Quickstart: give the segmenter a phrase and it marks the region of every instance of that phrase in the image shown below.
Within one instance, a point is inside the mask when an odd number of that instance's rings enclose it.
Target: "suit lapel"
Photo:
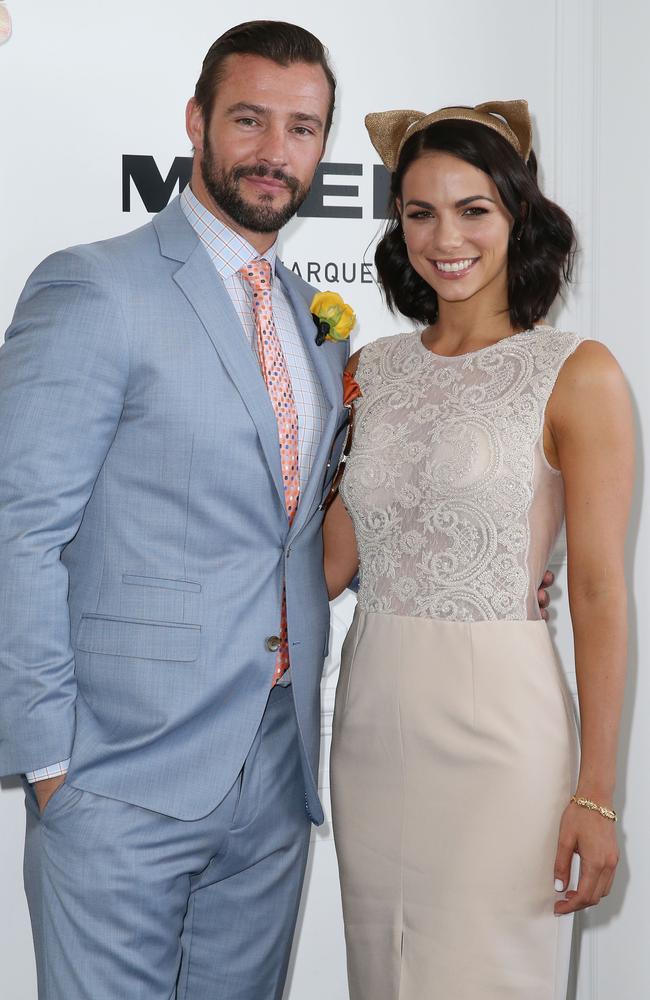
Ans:
[[[327,344],[320,347],[316,344],[316,330],[308,304],[302,293],[301,288],[295,275],[278,260],[276,264],[276,271],[291,301],[297,321],[299,330],[301,334],[310,359],[321,382],[329,407],[339,408],[342,402],[341,374],[327,357]]]
[[[202,246],[176,200],[154,219],[154,225],[158,233],[163,255],[183,262],[174,275],[174,280],[191,304],[241,397],[255,425],[283,510],[285,505],[279,447],[275,414],[255,356],[246,343],[239,318],[228,294],[208,255]]]
[[[275,414],[255,356],[246,343],[240,321],[229,295],[176,198],[153,221],[163,255],[182,264],[172,277],[195,311],[222,362],[238,391],[253,421],[283,509],[285,505],[280,455]],[[325,425],[289,536],[294,537],[304,527],[320,499],[319,491],[333,438],[343,415],[341,357],[335,345],[327,344],[317,346],[315,340],[316,331],[303,292],[304,284],[278,260],[275,268],[291,302],[299,329],[329,406]]]

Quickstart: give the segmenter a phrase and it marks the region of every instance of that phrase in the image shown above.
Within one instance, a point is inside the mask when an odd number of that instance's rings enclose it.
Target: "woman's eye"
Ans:
[[[478,206],[473,206],[465,209],[463,214],[470,217],[476,217],[481,216],[488,213],[488,209]]]
[[[427,210],[419,210],[407,214],[408,219],[414,219],[418,220],[430,218],[432,217],[432,213]]]

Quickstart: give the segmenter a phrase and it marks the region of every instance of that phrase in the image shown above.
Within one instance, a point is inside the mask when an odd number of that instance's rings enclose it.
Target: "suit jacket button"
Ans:
[[[277,636],[273,635],[266,638],[265,643],[266,649],[270,652],[276,652],[280,647],[281,643],[281,639]]]

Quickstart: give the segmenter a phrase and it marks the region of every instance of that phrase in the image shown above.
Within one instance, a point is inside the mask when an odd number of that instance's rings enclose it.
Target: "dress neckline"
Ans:
[[[456,355],[445,355],[434,352],[423,344],[421,339],[422,335],[420,331],[415,334],[416,345],[422,353],[429,355],[435,359],[443,361],[451,361],[463,359],[483,354],[496,348],[503,344],[529,336],[533,333],[553,329],[545,325],[538,325],[515,334],[509,335],[492,344],[486,346],[482,348]]]

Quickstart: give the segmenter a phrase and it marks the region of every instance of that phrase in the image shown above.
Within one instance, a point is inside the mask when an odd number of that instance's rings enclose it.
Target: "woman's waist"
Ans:
[[[472,630],[479,632],[485,629],[500,629],[505,631],[530,630],[548,630],[547,622],[541,618],[511,617],[507,618],[485,617],[446,617],[406,610],[396,610],[365,604],[360,598],[355,609],[355,617],[365,616],[369,621],[381,621],[389,627],[392,622],[396,627],[411,626],[424,629],[428,628],[453,631]]]

